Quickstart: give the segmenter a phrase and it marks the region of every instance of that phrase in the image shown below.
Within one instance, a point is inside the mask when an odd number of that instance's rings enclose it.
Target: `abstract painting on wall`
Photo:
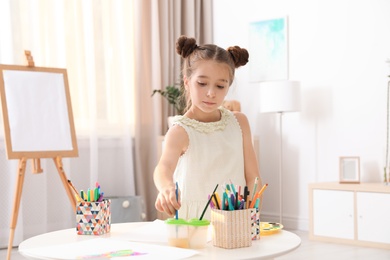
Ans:
[[[254,22],[250,23],[249,37],[250,39],[249,45],[250,61],[249,63],[250,67],[250,79],[252,82],[280,80],[288,80],[288,38],[287,17],[282,17],[280,18],[272,19]]]

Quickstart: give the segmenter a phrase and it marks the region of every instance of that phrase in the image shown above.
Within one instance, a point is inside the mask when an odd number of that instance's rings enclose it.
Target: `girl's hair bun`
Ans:
[[[230,54],[234,62],[236,68],[243,66],[249,61],[249,54],[247,50],[238,46],[232,46],[234,47],[229,47],[227,50]]]
[[[176,52],[184,58],[188,57],[196,48],[197,46],[195,38],[189,38],[183,35],[179,37],[176,42]]]

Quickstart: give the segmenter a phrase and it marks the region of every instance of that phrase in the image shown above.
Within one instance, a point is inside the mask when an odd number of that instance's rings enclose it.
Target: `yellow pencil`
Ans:
[[[218,192],[216,192],[214,193],[217,200],[218,204],[221,210],[223,208],[220,196],[219,196]]]
[[[269,184],[264,184],[262,188],[258,193],[259,193],[259,197],[258,195],[259,198],[267,187],[268,185]]]

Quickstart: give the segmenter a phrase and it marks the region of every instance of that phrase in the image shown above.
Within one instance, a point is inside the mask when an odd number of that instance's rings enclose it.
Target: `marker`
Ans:
[[[256,192],[258,181],[258,177],[255,178],[255,179],[252,195],[252,200],[253,202],[254,198]]]
[[[239,209],[240,210],[244,209],[245,201],[246,200],[242,199],[240,204]]]
[[[225,191],[223,194],[223,197],[222,210],[226,210],[228,208],[226,207],[227,201],[228,199],[227,194]]]
[[[236,191],[235,195],[236,194],[235,198],[235,202],[234,207],[236,209],[238,209],[240,202],[238,198],[238,194]]]
[[[246,206],[245,204],[245,209],[247,209],[249,205],[249,202],[248,197],[250,193],[247,186],[245,186],[244,189],[244,198],[245,202]]]
[[[226,184],[226,191],[224,191],[228,194],[229,194],[231,190],[230,189],[230,185],[228,184]]]
[[[258,209],[259,208],[260,198],[257,198],[255,204],[254,208]]]
[[[97,201],[99,202],[103,201],[104,192],[101,192],[99,197]]]
[[[97,201],[98,201],[100,195],[99,188],[98,187],[94,189],[94,200]]]
[[[94,195],[94,191],[95,190],[91,189],[89,191],[90,196],[89,197],[89,201],[94,201],[95,199]]]
[[[85,194],[83,190],[80,190],[80,195],[83,200],[87,199],[85,198]]]
[[[228,199],[229,210],[234,210],[234,204],[235,206],[234,199],[235,201],[234,197],[234,196],[235,195],[231,194],[230,199]]]

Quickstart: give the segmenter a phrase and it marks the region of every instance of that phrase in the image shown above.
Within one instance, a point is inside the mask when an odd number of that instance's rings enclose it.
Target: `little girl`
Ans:
[[[217,184],[221,187],[231,182],[236,185],[246,186],[251,190],[257,177],[260,180],[258,165],[253,146],[250,127],[246,116],[240,112],[231,112],[222,106],[225,98],[234,79],[235,69],[246,64],[249,57],[247,50],[236,46],[226,49],[210,44],[198,46],[195,39],[180,35],[176,43],[176,51],[183,59],[182,72],[188,111],[182,116],[176,116],[173,126],[166,132],[163,152],[154,172],[154,182],[159,192],[155,204],[156,209],[171,216],[178,210],[178,217],[184,219],[199,218],[208,201],[208,195],[212,193]],[[204,214],[204,219],[210,219],[210,209]],[[176,181],[179,187],[178,200],[176,196]],[[222,189],[217,190],[222,196]],[[257,186],[261,187],[261,180]]]

